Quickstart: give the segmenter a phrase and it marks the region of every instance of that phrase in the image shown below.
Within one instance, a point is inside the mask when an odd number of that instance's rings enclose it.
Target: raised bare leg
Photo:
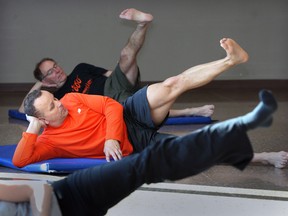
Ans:
[[[246,62],[248,59],[248,54],[233,40],[229,38],[225,38],[220,40],[220,45],[226,52],[226,57],[222,59],[192,67],[177,76],[171,77],[160,83],[154,84],[148,87],[147,94],[148,101],[151,109],[151,114],[155,124],[159,124],[163,121],[172,105],[175,101],[179,95],[188,90],[197,88],[206,84],[225,71],[239,64]]]
[[[119,65],[121,69],[126,76],[129,81],[132,85],[135,85],[137,80],[138,74],[137,55],[143,44],[145,40],[146,33],[148,26],[149,23],[153,20],[153,16],[150,14],[145,13],[140,11],[133,8],[123,10],[119,16],[119,17],[123,19],[134,21],[138,24],[135,30],[130,37],[126,46],[122,49],[119,62]]]
[[[254,153],[254,156],[251,162],[256,163],[261,163],[267,165],[272,165],[277,168],[283,168],[287,166],[288,162],[288,152],[282,151],[278,151],[280,152],[270,152]]]

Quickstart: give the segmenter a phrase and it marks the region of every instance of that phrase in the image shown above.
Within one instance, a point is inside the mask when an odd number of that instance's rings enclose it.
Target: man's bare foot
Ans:
[[[169,117],[189,116],[197,116],[210,117],[214,112],[215,106],[213,105],[206,105],[199,107],[195,107],[183,109],[175,110],[170,110],[169,115]]]
[[[214,112],[215,106],[213,105],[203,105],[205,106],[197,107],[187,108],[187,116],[199,116],[210,117]]]
[[[220,40],[220,46],[226,51],[227,57],[226,57],[231,65],[235,65],[243,63],[247,61],[248,61],[249,57],[247,53],[244,49],[243,50],[239,44],[238,44],[233,40],[229,38],[224,38]]]
[[[277,168],[285,168],[283,167],[287,166],[288,160],[288,152],[282,151],[278,152],[271,152],[255,153],[252,162],[258,162],[268,165],[266,164],[272,165]]]
[[[125,10],[120,13],[119,17],[123,19],[135,21],[140,25],[145,25],[153,20],[153,16],[150,14],[142,12],[133,8],[130,8]]]

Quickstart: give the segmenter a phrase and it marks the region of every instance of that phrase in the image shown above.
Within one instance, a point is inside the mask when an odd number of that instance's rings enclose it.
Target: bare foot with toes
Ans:
[[[189,115],[192,116],[192,115],[196,116],[211,117],[214,112],[215,106],[213,105],[204,105],[204,106],[192,108],[187,108],[188,111],[187,112],[188,117]]]
[[[288,162],[288,152],[282,151],[278,151],[280,152],[269,152],[255,153],[252,162],[259,162],[266,165],[272,165],[277,168],[283,168],[287,166]]]
[[[283,151],[279,151],[281,152],[271,152],[267,153],[267,162],[272,165],[273,165],[277,168],[283,168],[287,165],[288,159],[288,153]]]
[[[242,49],[240,45],[233,40],[229,38],[224,38],[220,40],[220,46],[226,51],[227,57],[226,57],[229,62],[231,65],[235,65],[243,63],[248,61],[249,57],[247,53],[244,49]]]
[[[129,8],[121,12],[119,16],[120,18],[128,20],[135,21],[139,24],[141,25],[145,25],[153,20],[153,16],[150,14],[142,12],[133,8]]]

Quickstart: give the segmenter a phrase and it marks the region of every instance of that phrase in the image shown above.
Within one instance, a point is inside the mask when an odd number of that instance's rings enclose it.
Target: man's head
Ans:
[[[59,88],[66,82],[67,78],[67,76],[62,68],[58,65],[57,65],[56,61],[51,58],[45,58],[36,64],[33,74],[34,72],[34,77],[38,80],[42,82],[44,86],[50,87],[54,87]]]
[[[47,91],[35,90],[30,93],[27,96],[24,101],[24,110],[27,115],[36,117],[37,118],[42,121],[47,125],[57,127],[61,125],[67,116],[68,115],[68,111],[67,110],[58,99],[54,98],[54,96],[50,93]]]

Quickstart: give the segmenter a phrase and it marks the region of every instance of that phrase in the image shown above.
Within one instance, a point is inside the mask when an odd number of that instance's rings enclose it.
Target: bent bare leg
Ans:
[[[126,46],[122,49],[119,62],[119,65],[121,69],[126,76],[129,81],[132,85],[135,85],[137,80],[138,74],[137,55],[143,44],[145,40],[146,33],[148,26],[149,23],[153,20],[153,16],[150,14],[145,13],[137,10],[133,8],[123,10],[119,16],[120,18],[128,20],[135,21],[137,24],[136,30],[134,31],[130,37]]]
[[[231,68],[248,60],[248,54],[233,40],[229,38],[225,38],[220,40],[220,45],[226,52],[226,57],[222,59],[192,67],[177,76],[171,77],[160,83],[154,84],[148,87],[147,92],[147,98],[150,106],[152,118],[156,125],[161,123],[167,115],[172,105],[178,97],[183,93],[188,90],[197,88],[202,86],[212,81],[216,77]]]
[[[169,117],[189,116],[198,116],[209,117],[213,115],[215,107],[214,105],[203,105],[205,106],[198,107],[194,107],[182,109],[171,109],[169,113]]]
[[[284,168],[288,163],[288,152],[282,151],[278,151],[280,152],[270,152],[254,153],[254,156],[251,162],[256,163],[261,163],[267,165],[272,165],[277,168]]]

